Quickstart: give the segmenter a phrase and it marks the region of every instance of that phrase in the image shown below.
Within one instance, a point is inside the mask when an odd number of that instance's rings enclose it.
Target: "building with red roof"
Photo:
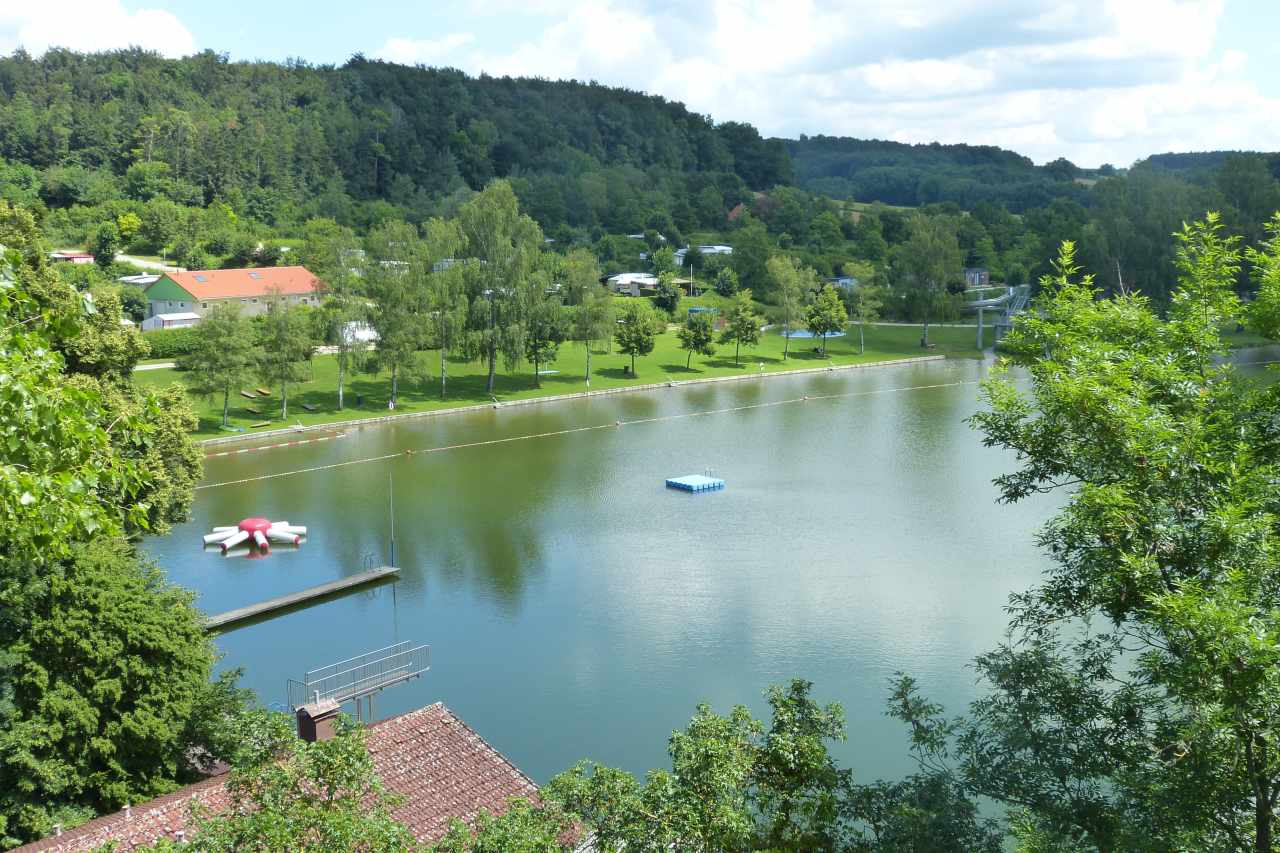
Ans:
[[[420,842],[431,843],[442,837],[455,817],[472,826],[481,810],[497,815],[505,811],[510,798],[535,798],[537,785],[441,703],[371,724],[366,731],[366,745],[382,783],[405,800],[392,816],[409,829]],[[153,845],[161,839],[190,840],[191,808],[195,804],[214,812],[230,807],[224,774],[99,818],[75,828],[23,846],[16,850],[67,853],[93,850],[111,842],[122,853]],[[321,738],[332,728],[321,723],[317,729]]]
[[[276,294],[291,303],[319,304],[323,291],[323,282],[303,266],[272,267],[166,272],[147,288],[148,317],[163,314],[191,312],[202,316],[216,304],[223,302],[235,302],[241,305],[242,316],[250,316],[265,312],[270,301]]]

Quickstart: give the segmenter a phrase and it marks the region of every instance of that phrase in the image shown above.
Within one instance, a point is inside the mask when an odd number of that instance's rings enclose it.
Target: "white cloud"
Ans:
[[[1248,55],[1233,49],[1215,61],[1217,28],[1225,0],[1072,0],[1049,8],[1037,0],[793,0],[715,0],[695,6],[659,0],[605,0],[587,5],[548,0],[513,5],[513,0],[474,0],[486,15],[533,8],[547,23],[511,44],[425,42],[454,65],[472,72],[595,80],[667,96],[720,120],[750,120],[767,135],[830,134],[924,142],[964,142],[1009,146],[1042,162],[1064,155],[1084,165],[1123,164],[1155,151],[1213,147],[1276,148],[1276,137],[1266,118],[1280,112],[1280,99],[1265,96],[1248,77]]]
[[[0,53],[7,54],[20,47],[35,55],[41,54],[50,47],[61,47],[88,52],[136,46],[156,51],[166,56],[181,56],[196,52],[195,41],[189,30],[171,12],[151,8],[127,9],[120,0],[53,0],[13,3],[6,0],[0,7]]]
[[[448,57],[461,48],[473,43],[476,37],[470,33],[453,33],[437,39],[426,39],[418,40],[396,37],[390,38],[376,54],[380,58],[393,62],[412,65],[417,64],[429,65],[448,64]]]

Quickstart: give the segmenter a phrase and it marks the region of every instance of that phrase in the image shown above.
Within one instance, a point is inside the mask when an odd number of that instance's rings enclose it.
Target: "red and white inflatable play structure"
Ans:
[[[264,555],[270,552],[271,544],[298,547],[305,539],[307,530],[305,526],[292,525],[287,521],[272,521],[258,516],[245,519],[233,526],[215,526],[212,533],[206,535],[202,538],[206,549],[218,548],[224,556],[240,556],[253,554]]]

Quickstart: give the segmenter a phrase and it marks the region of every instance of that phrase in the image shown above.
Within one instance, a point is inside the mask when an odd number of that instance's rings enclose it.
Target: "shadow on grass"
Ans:
[[[696,366],[689,366],[678,364],[663,364],[658,366],[665,372],[669,374],[700,374],[704,372]]]

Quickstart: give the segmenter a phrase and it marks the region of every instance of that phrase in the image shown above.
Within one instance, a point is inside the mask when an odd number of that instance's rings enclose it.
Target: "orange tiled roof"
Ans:
[[[494,814],[504,812],[510,797],[535,798],[537,786],[440,702],[369,726],[365,742],[384,786],[404,796],[406,801],[392,814],[422,842],[434,842],[446,833],[450,820],[455,817],[471,824],[482,809]],[[190,804],[194,801],[215,812],[228,806],[224,774],[181,789],[163,797],[133,806],[128,817],[123,811],[96,819],[61,835],[25,845],[16,850],[67,853],[91,850],[113,840],[124,853],[187,830]]]
[[[199,270],[183,272],[170,272],[164,274],[197,299],[241,298],[245,297],[264,296],[276,291],[283,295],[297,295],[313,293],[323,287],[322,282],[312,273],[303,266],[286,266],[237,269]]]

